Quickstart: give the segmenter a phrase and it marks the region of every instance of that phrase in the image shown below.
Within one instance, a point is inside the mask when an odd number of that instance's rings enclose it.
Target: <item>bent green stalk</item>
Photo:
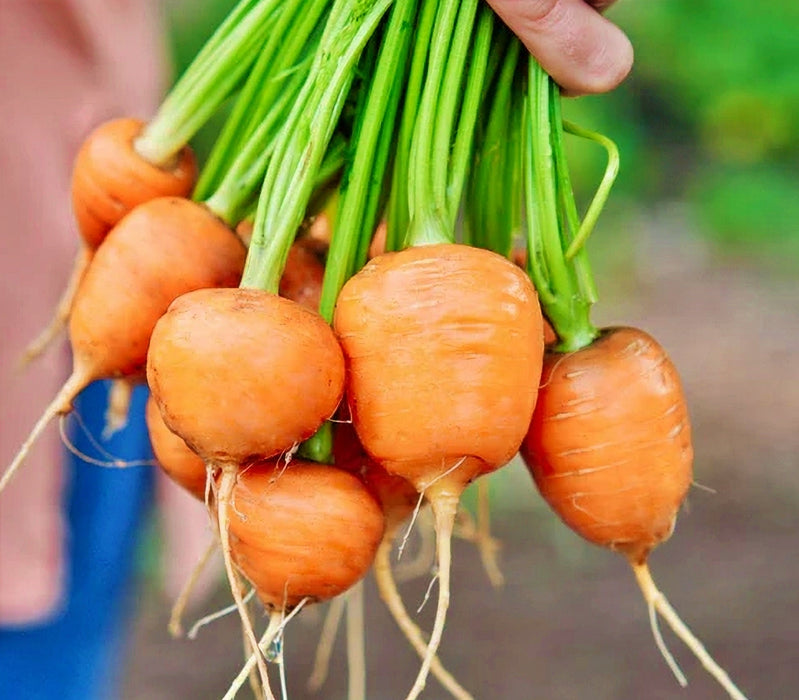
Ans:
[[[560,119],[558,88],[534,58],[529,57],[527,96],[522,116],[525,125],[524,182],[528,251],[528,270],[535,285],[544,311],[559,338],[556,349],[562,352],[574,351],[590,344],[599,333],[590,320],[590,308],[595,299],[594,285],[584,252],[571,261],[567,259],[564,251],[572,238],[568,227],[576,225],[576,211],[562,143],[562,125]]]

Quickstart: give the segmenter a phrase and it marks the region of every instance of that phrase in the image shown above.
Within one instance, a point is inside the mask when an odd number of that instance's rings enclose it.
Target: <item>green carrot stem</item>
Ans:
[[[409,207],[411,226],[406,239],[407,246],[446,242],[451,242],[455,236],[447,231],[444,219],[446,203],[446,191],[435,193],[433,170],[435,166],[433,152],[435,121],[451,45],[455,30],[459,4],[456,0],[425,0],[438,6],[433,34],[429,47],[428,63],[420,105],[416,117],[410,155],[409,180]],[[472,5],[475,0],[465,0],[465,4]]]
[[[446,57],[441,83],[436,95],[434,114],[432,142],[430,150],[430,196],[435,208],[443,213],[447,222],[451,221],[454,230],[454,212],[450,212],[448,192],[450,161],[456,113],[462,100],[462,87],[467,77],[465,67],[472,43],[472,34],[478,7],[478,0],[462,0]],[[473,85],[473,78],[479,78],[479,70],[470,65],[468,75]],[[463,114],[463,119],[468,120],[476,115]],[[472,102],[467,106],[476,112],[476,105]]]
[[[236,89],[256,58],[274,20],[281,0],[243,0],[209,41],[206,49],[201,51],[162,103],[156,115],[147,125],[135,143],[136,151],[149,162],[159,165],[168,163],[189,141]]]
[[[474,143],[475,131],[483,96],[494,27],[494,12],[483,4],[473,34],[473,40],[469,57],[469,64],[455,139],[451,149],[449,173],[446,179],[446,190],[448,219],[447,224],[449,228],[455,229],[458,212],[462,198],[467,169]],[[445,80],[445,91],[448,86]]]
[[[410,222],[409,164],[411,147],[416,119],[424,83],[424,78],[427,65],[427,53],[432,37],[438,5],[434,2],[423,1],[415,34],[415,38],[399,130],[396,142],[394,164],[387,220],[388,224],[386,243],[386,251],[395,251],[401,248],[406,237]]]
[[[284,118],[283,107],[291,96],[286,95],[287,84],[293,84],[295,71],[307,72],[308,66],[302,57],[312,53],[320,38],[320,18],[330,6],[330,0],[314,0],[310,2],[291,0],[283,4],[271,32],[264,45],[215,142],[201,173],[194,195],[197,200],[203,200],[218,188],[227,170],[235,159],[241,142],[246,140],[259,125],[272,114]],[[280,109],[275,105],[281,103]]]
[[[492,42],[488,69],[494,77],[486,83],[493,87],[486,90],[482,100],[482,117],[478,126],[479,130],[478,145],[474,152],[469,177],[469,195],[465,203],[465,241],[474,246],[496,250],[493,242],[504,236],[501,232],[505,226],[504,220],[507,212],[501,202],[504,198],[500,190],[497,174],[501,172],[505,141],[510,128],[512,87],[520,53],[520,42],[515,40],[508,42],[506,33],[500,32]]]
[[[565,171],[563,150],[559,143],[558,127],[553,123],[560,113],[553,105],[553,99],[559,99],[554,82],[531,56],[528,65],[528,100],[524,112],[527,142],[525,149],[525,195],[528,217],[528,268],[539,295],[544,310],[559,338],[556,348],[562,351],[572,351],[588,345],[599,333],[590,321],[591,300],[583,295],[585,284],[581,284],[574,264],[567,261],[564,255],[568,234],[565,230],[570,213],[559,207],[558,193],[564,198],[563,190],[571,187],[570,182],[563,178]]]
[[[567,260],[574,258],[583,247],[585,242],[592,231],[601,212],[606,202],[619,170],[620,164],[619,152],[615,143],[607,137],[596,132],[585,129],[571,122],[565,121],[563,125],[566,132],[594,141],[604,147],[608,154],[608,162],[601,182],[591,202],[584,218],[575,236],[565,254]]]
[[[269,112],[255,129],[238,152],[218,186],[205,200],[206,205],[224,221],[233,226],[237,224],[262,182],[275,146],[276,132],[292,107],[305,79],[305,74],[298,71],[291,75],[292,80],[282,84],[283,89],[273,104]],[[199,199],[197,192],[194,199]]]
[[[291,243],[300,224],[312,192],[315,178],[341,112],[361,52],[393,0],[336,0],[309,76],[277,141],[275,152],[268,166],[256,214],[253,233],[241,286],[259,288],[276,293]]]
[[[369,238],[375,222],[366,220],[371,191],[381,189],[386,163],[384,152],[381,163],[376,161],[381,134],[391,133],[399,100],[398,95],[404,77],[414,17],[419,0],[396,0],[381,45],[377,62],[358,124],[353,156],[346,180],[342,187],[341,197],[328,256],[321,297],[320,310],[322,317],[331,322],[336,299],[346,279],[353,274],[360,237]]]
[[[571,259],[567,251],[573,242],[580,227],[580,223],[564,145],[564,128],[560,105],[562,100],[556,90],[552,92],[551,99],[551,110],[553,126],[553,143],[557,182],[564,222],[561,228],[563,236],[563,246],[567,248],[564,258],[571,263],[580,292],[580,297],[587,304],[596,303],[598,297],[586,248],[581,245]]]

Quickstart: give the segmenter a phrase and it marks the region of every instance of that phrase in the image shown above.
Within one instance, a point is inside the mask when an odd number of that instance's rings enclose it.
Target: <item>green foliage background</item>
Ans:
[[[620,144],[622,168],[607,211],[594,237],[612,241],[615,227],[628,226],[629,212],[665,201],[680,201],[690,213],[693,224],[720,252],[765,265],[776,272],[791,274],[799,258],[799,128],[799,4],[792,0],[753,3],[749,0],[620,0],[607,14],[628,33],[636,49],[635,67],[627,82],[611,94],[566,101],[567,117],[604,133]],[[181,71],[232,6],[234,0],[174,0],[165,6],[176,75]],[[589,197],[602,171],[602,153],[582,144],[572,147],[576,188]],[[197,145],[201,155],[208,146],[201,136]]]

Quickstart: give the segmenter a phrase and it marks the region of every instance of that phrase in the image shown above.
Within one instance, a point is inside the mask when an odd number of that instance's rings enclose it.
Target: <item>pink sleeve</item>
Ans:
[[[130,114],[150,118],[161,96],[163,56],[155,4],[149,0],[38,0],[0,3],[0,158],[0,316],[3,336],[0,345],[0,465],[3,470],[69,371],[65,344],[51,350],[23,373],[15,371],[16,362],[27,342],[45,325],[65,284],[78,244],[70,209],[69,181],[72,159],[84,135],[105,118]],[[61,592],[63,538],[60,515],[62,454],[56,427],[52,425],[0,499],[0,623],[26,623],[48,614],[58,604]]]

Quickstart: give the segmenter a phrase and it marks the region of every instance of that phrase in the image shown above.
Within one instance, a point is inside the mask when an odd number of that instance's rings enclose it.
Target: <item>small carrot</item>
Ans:
[[[731,696],[740,700],[745,697],[678,617],[651,579],[647,562],[651,550],[671,536],[679,508],[691,484],[693,451],[689,418],[681,383],[675,368],[662,347],[649,335],[637,328],[607,328],[591,345],[570,354],[547,351],[538,402],[521,452],[541,494],[556,513],[573,531],[593,543],[621,553],[629,561],[651,612],[660,614]],[[653,624],[659,647],[682,684],[686,681],[662,643]]]
[[[287,466],[280,461],[255,463],[239,475],[228,506],[234,560],[256,588],[257,595],[269,611],[290,611],[306,597],[312,602],[320,602],[340,595],[365,576],[371,565],[385,526],[383,514],[376,500],[358,478],[342,469],[295,459]]]
[[[245,249],[231,230],[204,208],[188,200],[168,197],[153,200],[137,207],[113,229],[95,255],[78,288],[70,318],[69,332],[73,355],[73,371],[51,404],[47,407],[0,481],[0,492],[23,461],[34,441],[55,416],[70,413],[74,397],[95,379],[136,376],[144,370],[151,333],[157,321],[173,300],[184,292],[205,287],[233,286],[239,281],[244,263]]]
[[[145,125],[144,121],[133,118],[118,118],[102,124],[89,134],[78,152],[73,168],[71,191],[73,209],[83,241],[90,250],[96,250],[108,233],[127,213],[140,204],[160,196],[187,197],[196,182],[197,166],[192,150],[185,146],[165,164],[158,164],[148,161],[137,152],[135,142]]]

